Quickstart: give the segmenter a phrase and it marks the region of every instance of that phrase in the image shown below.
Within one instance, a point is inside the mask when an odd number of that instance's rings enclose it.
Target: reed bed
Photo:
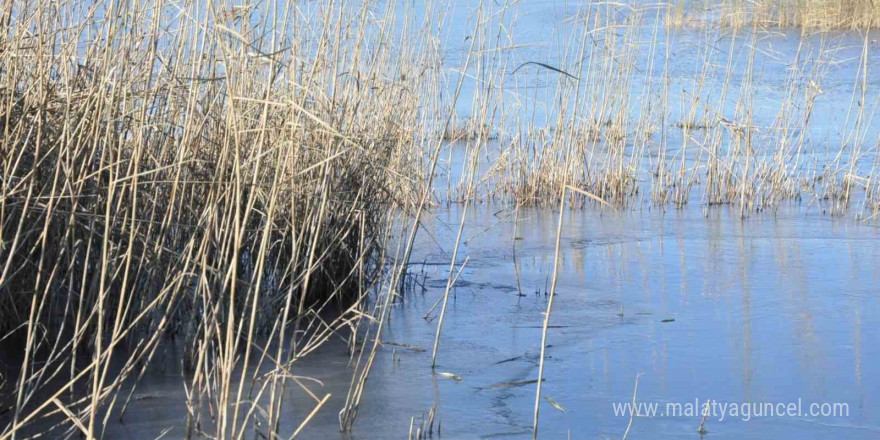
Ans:
[[[721,26],[738,28],[756,26],[767,27],[811,29],[858,29],[875,28],[880,26],[880,6],[870,0],[762,0],[754,1],[732,0],[677,0],[675,6],[669,10],[668,25],[678,27],[690,27]]]
[[[124,419],[137,385],[155,356],[175,341],[185,374],[188,418],[184,437],[239,439],[255,428],[267,438],[303,429],[283,425],[279,417],[287,387],[307,387],[292,374],[296,363],[338,331],[354,326],[364,311],[365,298],[382,267],[381,253],[396,211],[409,211],[424,190],[422,143],[438,133],[430,116],[439,76],[434,22],[415,22],[415,14],[368,2],[355,9],[333,2],[273,2],[247,6],[229,6],[210,1],[160,2],[4,2],[0,46],[0,135],[2,139],[0,225],[0,333],[23,348],[15,384],[4,384],[2,440],[33,436],[101,438],[109,417]],[[318,410],[328,396],[308,404]]]
[[[825,212],[840,215],[856,205],[859,218],[876,218],[873,166],[877,159],[877,125],[874,118],[878,102],[872,93],[871,47],[876,44],[869,31],[848,39],[846,45],[820,31],[802,31],[793,50],[778,52],[761,45],[775,34],[755,23],[742,29],[706,28],[686,31],[687,47],[681,47],[679,31],[668,29],[668,16],[674,8],[661,5],[634,6],[597,2],[587,5],[565,22],[573,31],[565,35],[557,60],[535,74],[548,82],[549,97],[524,104],[518,79],[494,82],[497,92],[492,105],[526,109],[517,115],[483,120],[503,122],[492,127],[498,138],[467,148],[483,148],[487,159],[473,200],[554,206],[560,184],[567,184],[584,190],[618,207],[649,205],[682,207],[694,203],[703,206],[728,205],[737,207],[742,215],[776,209],[790,202],[820,207]],[[834,135],[814,136],[816,120],[827,123],[815,109],[829,82],[851,93],[838,93],[838,111],[846,116]],[[784,77],[775,80],[769,100],[764,77],[768,61],[779,65]],[[845,62],[854,73],[851,85],[841,86],[828,76]],[[449,199],[461,204],[468,172],[462,169],[457,186],[449,186]],[[687,49],[690,71],[684,75],[676,65],[680,50]],[[571,206],[582,207],[591,201],[576,192],[568,195]],[[545,103],[545,120],[537,122],[529,108]],[[505,66],[524,65],[513,54]],[[510,69],[494,73],[494,78],[508,78]]]
[[[422,214],[437,203],[462,203],[463,209],[438,315],[431,367],[443,362],[442,335],[449,294],[468,260],[459,256],[469,205],[486,201],[558,207],[729,205],[745,216],[801,201],[838,215],[855,206],[863,219],[880,217],[880,188],[877,181],[876,91],[871,88],[871,33],[861,34],[847,114],[829,157],[819,160],[811,129],[827,78],[841,63],[835,41],[803,31],[772,106],[772,123],[761,118],[763,40],[769,26],[864,29],[877,26],[877,9],[865,2],[731,2],[719,15],[727,26],[690,29],[689,71],[676,70],[677,28],[687,25],[695,5],[630,5],[593,1],[565,20],[557,58],[523,59],[512,31],[517,25],[516,2],[483,2],[475,10],[466,35],[446,38],[444,4],[397,5],[368,1],[355,6],[329,0],[269,2],[238,6],[203,1],[4,2],[0,44],[0,342],[22,348],[12,372],[0,375],[0,439],[100,437],[112,418],[125,419],[139,382],[164,351],[180,359],[187,409],[183,438],[241,439],[255,431],[266,438],[295,438],[318,411],[339,408],[340,430],[353,430],[392,304],[419,281],[407,274]],[[348,393],[333,400],[296,375],[296,364],[332,337],[347,338],[353,372]],[[293,387],[306,391],[306,417],[294,425],[280,417]],[[447,66],[445,41],[466,41],[460,62]],[[433,409],[414,437],[432,436]],[[537,432],[542,370],[539,376],[534,425]]]

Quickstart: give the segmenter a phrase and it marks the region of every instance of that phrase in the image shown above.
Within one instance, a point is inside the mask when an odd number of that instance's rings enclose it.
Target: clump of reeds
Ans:
[[[435,437],[434,436],[436,409],[436,404],[434,404],[427,413],[422,413],[419,420],[418,425],[416,425],[416,417],[411,417],[409,430],[407,438],[409,440],[423,440]],[[441,422],[438,419],[436,427],[437,435],[439,438],[441,434]]]
[[[630,85],[637,74],[635,60],[641,48],[640,34],[645,12],[617,4],[597,4],[587,6],[569,21],[580,31],[567,34],[562,65],[548,67],[540,74],[550,76],[556,84],[552,110],[546,127],[520,123],[507,133],[505,149],[494,166],[489,168],[493,178],[492,194],[520,205],[543,203],[556,199],[560,182],[565,181],[616,204],[626,205],[638,192],[637,180],[646,134],[652,131],[645,114],[632,114],[629,102]],[[580,206],[586,200],[573,193],[570,200]],[[628,151],[633,141],[638,144],[634,151]]]
[[[752,1],[730,0],[680,0],[670,8],[666,18],[668,25],[674,27],[692,27],[719,26],[737,28],[746,28],[751,26],[814,29],[866,29],[880,26],[880,5],[871,0],[764,0]]]
[[[279,419],[285,388],[306,386],[289,375],[293,364],[341,329],[353,326],[362,313],[364,299],[383,264],[379,259],[395,209],[409,210],[424,189],[422,145],[431,129],[429,89],[436,86],[437,52],[422,40],[430,33],[398,16],[398,9],[367,2],[355,8],[329,1],[313,5],[318,13],[302,14],[296,1],[227,7],[207,0],[179,4],[160,2],[73,1],[55,4],[3,3],[0,55],[0,332],[21,347],[23,355],[12,390],[12,409],[0,435],[5,440],[33,432],[54,437],[73,431],[98,439],[110,416],[124,418],[137,382],[172,338],[181,343],[189,412],[185,438],[204,432],[217,439],[236,439],[257,425],[268,439],[283,431],[300,432]],[[407,44],[383,44],[390,34]],[[324,320],[330,308],[340,308],[333,319]],[[310,403],[317,411],[328,397]]]
[[[693,77],[670,78],[671,53],[675,50],[674,32],[662,33],[663,19],[688,9],[683,5],[637,7],[618,4],[590,4],[566,22],[574,31],[567,34],[557,67],[549,66],[538,74],[556,79],[548,105],[546,124],[520,120],[500,130],[505,134],[481,182],[484,196],[521,205],[550,203],[563,180],[593,193],[617,207],[639,203],[638,194],[649,192],[652,205],[683,207],[694,201],[706,206],[736,205],[742,214],[776,209],[786,202],[820,203],[825,212],[842,213],[859,192],[870,198],[873,169],[863,167],[869,155],[875,103],[871,102],[869,48],[873,43],[869,33],[864,34],[861,57],[846,62],[860,65],[835,157],[823,163],[805,158],[819,150],[812,136],[815,107],[828,72],[841,61],[834,58],[841,47],[819,34],[802,33],[795,52],[766,54],[758,46],[769,34],[754,20],[738,24],[733,30],[717,26],[685,31],[697,53]],[[761,57],[786,58],[786,77],[774,102],[776,118],[756,120],[756,100],[767,100],[763,94]],[[676,121],[668,120],[676,97],[680,103]],[[590,200],[571,195],[572,206],[582,207]],[[871,216],[870,201],[860,203],[866,218]],[[809,23],[795,22],[793,26],[811,27]],[[674,80],[681,91],[669,89]],[[640,103],[635,105],[630,95],[636,96]]]

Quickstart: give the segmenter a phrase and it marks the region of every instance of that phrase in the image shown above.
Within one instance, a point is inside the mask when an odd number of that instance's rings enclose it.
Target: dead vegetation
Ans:
[[[424,187],[421,145],[433,129],[426,116],[433,104],[421,98],[437,80],[431,34],[396,15],[396,9],[352,8],[325,1],[318,16],[291,2],[224,8],[215,2],[159,3],[67,2],[39,7],[25,2],[5,2],[0,62],[0,131],[2,158],[0,213],[0,330],[23,349],[17,382],[2,403],[12,409],[0,435],[4,440],[35,432],[55,438],[77,435],[100,439],[109,417],[124,418],[137,384],[154,356],[174,339],[181,342],[189,412],[185,436],[207,435],[219,439],[237,439],[258,423],[266,436],[300,431],[279,420],[285,388],[313,386],[291,378],[293,365],[338,331],[352,326],[364,313],[365,297],[382,269],[382,251],[396,210],[411,210]],[[382,44],[394,32],[407,32],[411,46]],[[340,310],[331,321],[324,319],[330,309]],[[326,398],[311,403],[319,409]]]
[[[0,332],[23,349],[15,377],[0,376],[6,413],[0,440],[24,438],[25,432],[58,437],[99,438],[110,417],[125,418],[140,379],[171,337],[180,341],[188,410],[185,438],[239,439],[254,428],[267,438],[294,438],[330,398],[293,374],[295,364],[340,331],[348,335],[354,373],[338,419],[342,430],[353,429],[391,305],[408,281],[406,272],[423,211],[436,201],[435,170],[446,152],[448,170],[445,201],[464,205],[437,325],[432,364],[437,360],[448,293],[465,264],[457,260],[468,204],[491,201],[580,208],[595,203],[624,209],[644,201],[658,206],[725,205],[737,207],[743,216],[794,201],[815,204],[836,215],[858,205],[861,218],[876,219],[880,210],[880,190],[876,179],[877,135],[871,122],[877,103],[869,79],[871,37],[864,33],[845,124],[833,157],[821,161],[809,153],[815,106],[839,48],[825,40],[814,50],[806,32],[787,68],[772,124],[759,124],[756,114],[763,69],[755,63],[766,25],[811,28],[864,28],[877,26],[878,9],[868,2],[755,2],[731,2],[715,19],[726,20],[725,30],[696,26],[694,67],[686,77],[674,72],[674,37],[666,28],[690,24],[694,6],[638,7],[603,2],[586,5],[571,19],[558,64],[516,59],[510,31],[518,20],[509,3],[479,7],[456,82],[445,78],[437,6],[431,3],[425,16],[372,1],[357,7],[330,1],[261,3],[227,8],[206,0],[182,4],[159,2],[4,3],[0,48]],[[313,399],[303,424],[288,427],[280,416],[288,387],[303,387]],[[432,436],[434,407],[410,437]],[[537,385],[535,424],[537,428],[544,355],[538,379],[500,386]],[[464,82],[478,84],[463,100],[473,116],[457,115]],[[546,104],[543,121],[533,112],[536,101]],[[538,97],[535,82],[548,85],[548,97]],[[452,148],[463,149],[461,164],[452,163]]]
[[[753,1],[731,0],[677,0],[667,16],[668,24],[675,27],[702,27],[719,25],[725,27],[738,28],[756,26],[765,27],[811,29],[866,29],[880,27],[880,5],[871,0],[761,0]]]

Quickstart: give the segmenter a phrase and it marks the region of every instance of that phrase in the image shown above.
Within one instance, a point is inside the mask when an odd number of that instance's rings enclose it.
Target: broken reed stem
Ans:
[[[703,412],[700,423],[697,432],[702,435],[708,432],[705,428],[705,423],[707,419],[710,414],[711,399],[707,399],[706,403],[703,408]]]
[[[622,440],[626,440],[626,439],[634,421],[634,418],[636,414],[636,399],[638,387],[639,382],[640,378],[644,373],[638,373],[636,377],[633,395],[632,400],[632,405],[633,411],[630,412],[630,418],[622,439]]]
[[[292,440],[295,439],[308,423],[330,398],[331,394],[328,393],[316,404],[304,420],[300,424],[294,433],[290,436],[288,440]]]

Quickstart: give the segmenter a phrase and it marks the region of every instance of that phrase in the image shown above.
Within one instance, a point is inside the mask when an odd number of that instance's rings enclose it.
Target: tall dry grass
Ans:
[[[675,6],[655,5],[634,6],[596,1],[586,5],[562,24],[568,28],[554,64],[534,74],[548,81],[549,98],[521,104],[527,92],[495,80],[496,95],[490,105],[522,106],[528,119],[530,106],[545,105],[546,122],[506,116],[490,129],[499,136],[475,147],[487,151],[476,199],[553,206],[559,186],[567,182],[619,207],[637,206],[645,202],[656,206],[681,208],[694,202],[702,206],[727,205],[737,207],[743,217],[755,212],[773,211],[790,202],[819,207],[830,214],[840,214],[856,206],[859,218],[877,218],[874,168],[864,164],[877,159],[875,111],[880,103],[872,93],[871,47],[876,44],[870,32],[846,35],[844,48],[840,35],[817,30],[796,35],[794,50],[774,51],[775,34],[754,22],[743,28],[706,27],[682,31],[668,29],[668,18]],[[816,112],[817,101],[823,98],[827,84],[838,87],[836,109],[845,117],[839,126],[829,126],[827,116]],[[591,200],[573,192],[567,196],[572,206],[583,206]],[[763,76],[773,68],[785,73],[769,85]],[[812,136],[816,128],[837,133],[824,140]],[[452,201],[461,202],[464,184],[450,191]],[[511,75],[510,63],[490,77],[501,79]],[[829,75],[835,71],[854,77],[851,85]],[[675,63],[684,61],[690,69],[684,73]],[[676,53],[686,49],[687,59]]]
[[[383,265],[381,256],[395,213],[413,210],[425,188],[423,143],[436,137],[436,93],[440,76],[435,23],[408,11],[369,1],[354,8],[332,1],[307,2],[282,1],[239,6],[199,0],[183,3],[159,1],[4,2],[0,43],[0,235],[0,333],[24,347],[16,382],[5,387],[3,403],[10,416],[0,435],[3,440],[24,438],[26,432],[58,437],[74,434],[99,439],[110,416],[124,418],[136,386],[156,354],[176,339],[185,372],[188,414],[185,438],[205,434],[218,439],[239,439],[256,426],[268,437],[301,432],[279,420],[286,388],[307,386],[293,376],[294,365],[341,328],[354,327],[364,312],[365,298]],[[327,398],[308,403],[318,410]],[[330,308],[342,309],[325,321]]]
[[[735,0],[677,0],[667,16],[668,24],[675,27],[700,27],[716,25],[727,27],[740,28],[754,26],[811,29],[858,29],[875,28],[880,26],[880,5],[871,0],[759,0],[755,1]]]

